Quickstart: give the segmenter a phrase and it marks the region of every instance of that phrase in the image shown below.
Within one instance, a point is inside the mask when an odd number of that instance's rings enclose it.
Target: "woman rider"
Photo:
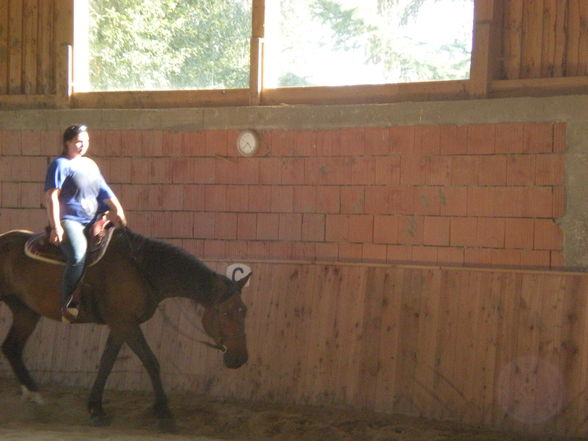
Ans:
[[[96,163],[85,155],[89,146],[89,134],[85,125],[73,125],[64,130],[62,154],[49,164],[44,187],[46,203],[51,230],[50,241],[62,249],[66,257],[66,262],[63,279],[62,319],[69,322],[77,317],[77,305],[67,305],[68,301],[84,271],[87,247],[86,231],[102,214],[110,209],[114,221],[126,227],[126,219],[123,208],[115,195],[105,181]]]

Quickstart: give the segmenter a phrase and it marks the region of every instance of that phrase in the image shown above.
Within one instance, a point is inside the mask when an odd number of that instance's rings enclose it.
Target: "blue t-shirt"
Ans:
[[[104,200],[114,197],[114,193],[106,183],[97,165],[92,159],[85,157],[80,157],[72,159],[61,156],[52,161],[48,168],[45,182],[44,191],[55,188],[60,190],[59,198],[61,219],[71,219],[85,224],[93,221],[97,214],[109,210]]]

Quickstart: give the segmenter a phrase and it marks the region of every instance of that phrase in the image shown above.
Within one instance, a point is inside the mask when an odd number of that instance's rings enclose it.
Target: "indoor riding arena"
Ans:
[[[588,440],[588,0],[299,0],[290,3],[271,0],[174,1],[170,0],[0,0],[0,343],[0,440],[394,441],[497,441]],[[48,164],[62,152],[64,129],[74,124],[86,124],[90,139],[88,153],[124,207],[129,229],[117,228],[102,260],[87,269],[81,283],[80,323],[62,323],[57,315],[63,267],[24,256],[24,247],[11,248],[12,229],[43,233],[49,222],[44,187]],[[197,258],[213,271],[214,286],[239,287],[226,302],[238,302],[239,320],[228,323],[227,303],[195,281],[206,301],[179,297],[191,287],[159,253],[166,271],[140,270],[144,250],[127,238],[140,237],[197,265]],[[170,287],[150,318],[137,313],[130,324],[101,315],[84,315],[84,304],[100,305],[103,286],[115,287],[119,305],[130,303],[129,270],[148,299],[165,278]],[[115,330],[131,328],[144,336],[157,361],[125,339],[112,367],[105,367]],[[27,340],[21,319],[43,316],[40,304],[50,306],[28,339],[22,358],[39,391],[24,380],[17,345]],[[93,420],[90,395],[106,375],[103,404],[106,417]],[[153,390],[160,377],[170,406],[163,425]],[[231,362],[233,347],[238,346],[245,364]],[[32,298],[31,289],[47,293],[43,299]],[[123,257],[114,254],[128,241]],[[210,315],[217,325],[203,324]]]

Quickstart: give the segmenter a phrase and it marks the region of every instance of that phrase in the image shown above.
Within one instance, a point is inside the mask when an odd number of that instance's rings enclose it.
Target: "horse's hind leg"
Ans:
[[[13,371],[23,388],[23,398],[25,398],[25,394],[30,394],[30,399],[37,402],[43,402],[38,393],[38,387],[25,365],[22,356],[25,345],[28,339],[33,332],[41,316],[29,308],[17,298],[12,296],[7,296],[2,299],[11,309],[13,316],[13,322],[7,336],[2,345],[2,351],[11,365]]]

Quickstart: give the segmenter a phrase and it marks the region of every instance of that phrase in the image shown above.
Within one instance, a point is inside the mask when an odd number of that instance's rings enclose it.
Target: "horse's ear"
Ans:
[[[238,280],[237,283],[239,287],[239,289],[242,289],[247,283],[249,279],[252,275],[252,272],[251,272],[244,277]]]

